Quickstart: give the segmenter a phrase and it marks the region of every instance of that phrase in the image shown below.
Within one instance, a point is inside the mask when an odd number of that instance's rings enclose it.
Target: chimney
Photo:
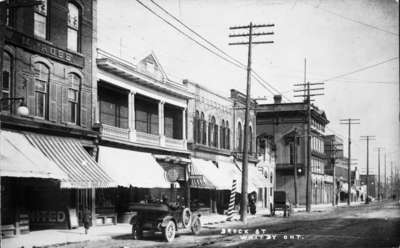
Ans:
[[[274,95],[273,100],[274,98],[274,104],[280,104],[282,101],[282,95]]]

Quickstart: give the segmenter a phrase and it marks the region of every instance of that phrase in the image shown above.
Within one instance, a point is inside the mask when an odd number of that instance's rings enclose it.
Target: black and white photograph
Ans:
[[[400,248],[400,141],[399,0],[0,0],[0,248],[177,248],[357,247]]]

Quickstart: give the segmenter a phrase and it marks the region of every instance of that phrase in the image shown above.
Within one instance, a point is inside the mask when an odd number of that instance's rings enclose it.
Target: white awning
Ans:
[[[267,180],[263,175],[262,171],[259,170],[257,166],[251,163],[248,164],[249,178],[249,184],[251,183],[256,189],[261,188],[265,188],[267,185]],[[252,190],[257,192],[259,192],[256,190]],[[250,187],[248,188],[250,189]],[[248,191],[250,192],[252,191]]]
[[[5,177],[43,178],[65,180],[68,178],[66,174],[58,168],[58,167],[54,162],[50,160],[39,150],[32,145],[23,134],[15,132],[0,130],[0,176]]]
[[[126,187],[130,186],[144,188],[170,188],[170,183],[166,180],[163,168],[158,164],[152,154],[148,153],[122,149],[103,146],[99,146],[99,163],[104,169],[118,185]]]
[[[214,185],[217,190],[231,190],[233,181],[232,175],[226,174],[213,163],[212,161],[194,158],[192,158],[192,167],[194,167],[196,171],[205,177]]]

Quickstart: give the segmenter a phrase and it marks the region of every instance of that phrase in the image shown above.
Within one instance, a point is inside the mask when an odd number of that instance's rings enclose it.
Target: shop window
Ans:
[[[101,86],[98,91],[99,95],[100,119],[101,123],[112,126],[121,128],[126,129],[128,128],[128,92],[126,91],[111,87],[107,87]]]
[[[7,98],[11,97],[12,81],[12,63],[10,54],[4,51],[3,56],[3,57],[2,80],[3,84],[1,88],[1,98]],[[7,101],[2,101],[2,103],[1,110],[5,112],[10,112],[10,103]]]
[[[158,105],[158,101],[142,96],[136,94],[135,101],[135,124],[136,130],[140,132],[152,134],[157,135],[159,134],[159,126]]]
[[[80,19],[80,11],[78,7],[73,3],[69,2],[71,3],[68,3],[68,29],[67,46],[69,50],[75,51],[79,51],[79,47]]]
[[[47,37],[47,19],[48,11],[47,0],[42,0],[40,5],[35,5],[34,10],[35,8],[34,15],[34,35],[41,38],[46,39]]]
[[[49,95],[48,93],[49,83],[49,79],[50,73],[49,69],[45,64],[41,63],[35,63],[34,65],[35,75],[36,73],[35,80],[35,116],[40,118],[47,119],[48,117],[48,104],[49,98],[48,100]]]

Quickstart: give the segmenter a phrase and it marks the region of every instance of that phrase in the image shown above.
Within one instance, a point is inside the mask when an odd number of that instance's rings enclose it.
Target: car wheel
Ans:
[[[176,227],[175,223],[171,220],[169,221],[168,221],[167,225],[162,229],[162,233],[164,238],[167,242],[170,242],[174,240],[176,232]]]
[[[137,225],[132,225],[132,236],[134,240],[137,240],[142,239],[142,238],[143,231],[141,227]]]
[[[201,223],[200,218],[196,217],[191,226],[191,230],[193,234],[198,235],[200,233],[201,227]]]

